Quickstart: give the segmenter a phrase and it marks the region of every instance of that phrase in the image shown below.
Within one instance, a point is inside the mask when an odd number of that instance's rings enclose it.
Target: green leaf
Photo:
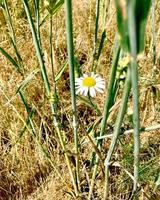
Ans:
[[[159,186],[160,184],[160,172],[157,180],[155,184],[157,185],[155,186]]]
[[[52,8],[48,8],[47,6],[47,9],[49,13],[49,14],[46,15],[43,19],[40,25],[40,26],[43,25],[44,21],[45,23],[46,21],[50,16],[51,14],[52,16],[57,13],[60,8],[61,8],[64,3],[64,0],[60,0],[55,4],[54,5]]]

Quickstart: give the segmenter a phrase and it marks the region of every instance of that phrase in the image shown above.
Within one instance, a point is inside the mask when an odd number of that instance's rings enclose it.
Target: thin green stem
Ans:
[[[139,100],[138,81],[138,67],[136,59],[137,57],[137,42],[136,31],[135,12],[135,0],[133,1],[129,1],[128,6],[128,22],[129,38],[130,44],[131,54],[133,58],[131,62],[131,77],[132,83],[133,101],[133,111],[134,109],[133,115],[134,133],[134,181],[133,192],[136,192],[138,183],[139,171],[139,162],[140,144],[140,128],[139,109],[139,104],[138,100]]]
[[[23,0],[24,6],[27,16],[30,26],[32,34],[33,40],[35,47],[36,51],[40,66],[41,70],[42,76],[46,90],[46,92],[49,98],[51,95],[51,90],[50,85],[46,71],[45,65],[43,60],[41,48],[38,39],[36,31],[31,14],[29,7],[28,0]],[[66,148],[65,143],[63,140],[63,135],[59,127],[59,123],[57,119],[57,115],[55,106],[53,101],[50,98],[50,103],[52,114],[53,112],[53,117],[54,125],[58,135],[60,142],[61,145],[64,152],[64,154],[68,168],[71,178],[74,188],[74,189],[76,196],[78,196],[78,192],[77,187],[72,170],[72,169],[69,157],[67,153],[67,149]]]
[[[116,73],[119,58],[120,50],[120,44],[116,42],[115,45],[116,46],[112,63],[110,76],[109,81],[107,92],[107,94],[104,107],[104,111],[102,120],[101,124],[100,137],[104,135],[107,123],[107,120],[109,115],[109,111],[111,107],[113,87],[114,85]],[[89,194],[88,199],[91,199],[94,185],[95,179],[97,172],[99,162],[99,158],[100,157],[96,156],[96,160],[95,165],[94,167],[91,181]],[[102,140],[97,142],[97,146],[101,152],[102,144]]]
[[[88,94],[88,98],[90,103],[91,103],[92,106],[100,117],[102,114],[100,110],[99,109],[96,104],[95,105],[93,101],[92,100],[92,96],[91,98],[90,94]]]
[[[53,38],[53,27],[52,22],[53,24],[53,19],[52,14],[50,14],[50,18],[49,23],[50,21],[49,26],[49,34],[50,50],[50,57],[51,63],[52,75],[54,86],[54,96],[55,102],[54,100],[55,106],[55,110],[57,110],[57,106],[58,102],[57,103],[58,98],[57,89],[57,84],[55,78],[54,63],[54,51],[52,42]]]
[[[160,129],[160,124],[157,124],[152,126],[146,127],[142,127],[140,128],[140,132],[146,132],[153,131],[159,129]],[[105,139],[109,138],[107,139],[109,139],[113,137],[113,134],[107,134],[109,135],[105,135],[100,137],[93,138],[93,141]],[[124,137],[125,135],[132,134],[134,133],[134,129],[129,129],[131,130],[126,130],[122,135],[121,133],[121,137]],[[81,144],[85,144],[89,142],[90,141],[86,141]]]
[[[155,66],[156,62],[156,18],[155,20],[156,16],[156,7],[155,0],[152,0],[152,44],[153,58],[153,66]]]
[[[116,74],[117,67],[119,58],[120,50],[120,46],[119,42],[116,42],[115,47],[116,45],[114,55],[112,63],[110,76],[109,81],[107,92],[107,94],[105,102],[103,116],[101,124],[100,136],[103,136],[105,132],[105,129],[107,124],[107,120],[109,115],[109,111],[112,106],[111,102],[114,103],[112,100],[112,95],[115,99],[115,97],[113,93],[114,85]],[[101,143],[102,143],[101,141],[100,145],[101,147]]]
[[[104,199],[106,200],[108,199],[109,187],[109,172],[110,160],[116,145],[118,137],[125,113],[127,108],[127,104],[130,92],[131,87],[131,83],[130,66],[128,68],[127,77],[126,79],[124,88],[123,93],[120,109],[116,120],[115,127],[112,138],[110,147],[109,148],[109,152],[108,150],[107,156],[105,160],[105,184]]]
[[[76,175],[78,186],[80,187],[79,167],[79,157],[78,140],[78,131],[77,114],[76,101],[75,86],[75,82],[74,57],[74,53],[73,36],[72,18],[72,0],[67,0],[65,1],[66,19],[67,37],[67,43],[69,62],[69,66],[70,82],[71,98],[72,104],[73,118],[73,122],[74,140],[75,144],[76,162]]]
[[[99,46],[97,50],[97,52],[95,52],[96,56],[97,57],[93,59],[95,59],[93,66],[94,64],[94,70],[92,70],[96,72],[96,71],[98,64],[99,59],[102,52],[102,51],[106,37],[106,26],[108,14],[109,4],[110,6],[110,0],[107,0],[107,3],[106,1],[104,2],[103,3],[104,16],[103,17],[103,29],[100,41]]]
[[[107,29],[106,28],[107,19],[109,6],[110,4],[110,0],[105,1],[107,0],[103,0],[103,30]]]
[[[49,28],[49,33],[50,47],[50,53],[51,65],[53,80],[54,83],[55,81],[55,76],[54,69],[54,65],[53,50],[52,40],[53,38],[53,28],[52,21],[53,23],[52,16],[51,14],[50,17],[49,23],[50,21]]]

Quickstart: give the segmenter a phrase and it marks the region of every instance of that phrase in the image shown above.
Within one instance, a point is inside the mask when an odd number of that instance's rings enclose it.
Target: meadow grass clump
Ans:
[[[42,200],[47,199],[90,199],[159,199],[159,140],[158,135],[160,127],[159,120],[160,113],[159,106],[160,96],[159,79],[160,75],[158,47],[159,41],[159,22],[157,14],[160,8],[158,2],[148,0],[138,1],[103,1],[97,0],[93,1],[51,0],[18,1],[2,0],[0,4],[0,104],[0,140],[1,144],[0,183],[0,200],[16,199]]]

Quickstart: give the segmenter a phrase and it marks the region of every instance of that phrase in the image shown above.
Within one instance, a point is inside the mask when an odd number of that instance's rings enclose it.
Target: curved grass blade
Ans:
[[[27,129],[28,126],[30,126],[30,123],[36,112],[34,111],[36,111],[34,107],[28,115],[25,126],[24,126],[20,132],[18,139],[18,141],[22,139],[20,138],[22,138],[24,134]]]
[[[66,69],[68,64],[68,60],[66,60],[64,64],[62,66],[58,72],[55,76],[55,80],[57,83],[60,79],[63,73]]]
[[[16,91],[16,94],[20,91],[24,89],[27,85],[35,76],[40,70],[41,69],[37,68],[31,72],[25,79],[24,81],[23,79],[23,81]]]
[[[5,51],[1,46],[0,48],[0,52],[10,61],[19,73],[21,73],[20,67],[18,63]]]

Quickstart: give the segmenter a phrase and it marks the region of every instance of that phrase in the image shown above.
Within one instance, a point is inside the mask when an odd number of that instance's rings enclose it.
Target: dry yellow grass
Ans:
[[[67,187],[55,173],[52,167],[46,159],[31,135],[31,130],[26,130],[21,140],[17,144],[17,139],[24,124],[27,114],[23,104],[18,94],[16,95],[17,88],[22,82],[38,65],[31,34],[21,3],[15,0],[10,2],[10,8],[11,8],[18,46],[24,61],[24,76],[20,75],[2,54],[0,54],[0,155],[0,200],[63,200],[67,200],[72,199],[70,195],[66,193],[71,185],[68,172],[64,162],[63,153],[60,148],[59,142],[51,122],[51,112],[45,94],[40,72],[38,72],[26,87],[24,93],[30,106],[35,105],[37,112],[34,119],[39,138],[44,147],[48,149],[57,167],[61,169],[61,173],[64,180],[68,185]],[[160,56],[159,52],[160,42],[160,35],[159,31],[160,23],[157,15],[157,67],[155,76],[152,77],[153,68],[152,61],[152,55],[150,51],[151,45],[151,21],[150,18],[147,29],[146,52],[139,58],[140,70],[140,95],[141,117],[144,126],[149,126],[153,124],[160,123]],[[78,59],[84,72],[88,72],[92,62],[94,19],[95,0],[90,7],[90,1],[84,0],[79,1],[74,1],[74,36],[75,52]],[[71,125],[71,116],[69,82],[69,74],[67,69],[58,83],[58,87],[60,98],[59,113],[60,111],[60,118],[64,127],[67,146],[71,151],[73,147],[73,135]],[[63,8],[54,17],[53,23],[54,29],[53,36],[54,40],[53,44],[55,53],[55,71],[57,72],[65,61],[67,57],[64,11]],[[113,4],[109,10],[107,25],[107,38],[104,49],[99,62],[98,68],[98,72],[103,75],[107,83],[109,69],[111,64],[111,49],[113,44],[116,27],[115,22],[115,12]],[[153,158],[153,164],[158,166],[159,130],[147,133],[145,131],[141,136],[142,148],[147,159]],[[128,194],[131,189],[130,182],[120,186],[121,178],[126,178],[125,173],[122,173],[120,169],[113,167],[112,171],[111,190],[114,199],[128,199]],[[86,127],[97,119],[96,113],[90,108],[78,101],[78,113],[83,122]],[[4,48],[14,57],[14,52],[9,41],[7,36],[8,28],[3,18],[2,11],[0,9],[0,22],[2,26],[0,28],[0,46]],[[41,28],[41,33],[48,74],[52,82],[52,76],[49,57],[48,21]],[[150,198],[153,195],[152,199],[158,199],[158,192],[152,195],[153,184],[154,180],[148,180],[142,183],[139,194],[141,199],[147,199],[145,192]],[[101,200],[103,179],[100,173],[97,178],[95,194],[97,200]],[[87,144],[82,146],[83,155],[81,157],[81,163],[87,161],[89,157],[88,153],[92,148],[91,144]],[[124,167],[129,168],[125,162],[123,148],[119,147],[114,156],[119,160],[124,158]],[[96,101],[102,112],[104,102],[105,94],[97,96]],[[127,145],[131,140],[132,136],[127,136],[123,142]],[[79,134],[82,139],[85,134],[80,127]],[[156,13],[160,13],[160,5],[158,1]],[[109,144],[107,140],[104,145],[106,152]],[[87,174],[87,170],[83,166],[82,172]],[[153,171],[153,177],[157,176],[156,171]],[[82,178],[85,187],[85,174]],[[131,150],[129,149],[128,155],[131,156]],[[155,97],[155,89],[158,97]],[[111,123],[114,123],[114,115]]]

